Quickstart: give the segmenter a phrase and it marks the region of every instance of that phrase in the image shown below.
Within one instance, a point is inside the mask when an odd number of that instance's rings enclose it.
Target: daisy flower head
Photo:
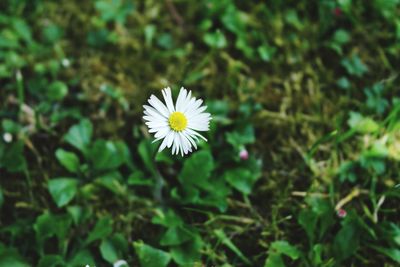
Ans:
[[[192,147],[197,148],[196,142],[201,138],[206,141],[208,140],[197,132],[208,131],[211,118],[211,114],[204,112],[208,106],[202,106],[203,100],[192,97],[192,92],[182,87],[175,104],[174,103],[172,97],[171,89],[168,87],[162,90],[165,104],[155,96],[151,95],[147,102],[151,105],[144,105],[144,114],[143,118],[149,129],[149,133],[154,133],[155,141],[163,140],[158,150],[160,152],[167,147],[172,149],[172,154],[176,154],[181,153],[182,156],[192,151]]]

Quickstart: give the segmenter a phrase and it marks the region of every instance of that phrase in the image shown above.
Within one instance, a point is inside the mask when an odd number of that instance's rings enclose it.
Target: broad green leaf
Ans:
[[[62,257],[58,255],[46,255],[42,257],[41,257],[38,263],[37,267],[56,267],[65,266],[64,261]]]
[[[157,150],[157,145],[153,144],[148,140],[144,140],[142,141],[141,141],[138,147],[138,152],[147,170],[153,174],[155,174],[155,169],[154,157]]]
[[[136,170],[129,176],[127,181],[128,185],[137,185],[150,186],[154,185],[154,180],[149,177],[145,177],[147,176],[140,170]]]
[[[168,211],[164,211],[160,209],[157,209],[156,212],[156,217],[155,215],[152,219],[152,223],[155,224],[162,225],[166,227],[175,227],[184,225],[182,219],[171,209],[166,210]]]
[[[122,142],[114,142],[103,140],[97,140],[93,145],[90,151],[89,155],[90,159],[93,164],[94,169],[101,171],[106,170],[112,170],[117,168],[123,164],[127,160],[128,153],[126,145]]]
[[[103,239],[100,245],[100,252],[103,259],[112,264],[112,263],[116,262],[119,258],[119,254],[117,248],[115,248],[111,240],[107,238],[105,239]]]
[[[248,124],[238,130],[231,132],[227,132],[226,135],[226,139],[228,143],[229,143],[235,148],[239,150],[241,147],[247,144],[250,144],[255,142],[255,137],[254,128],[252,125]]]
[[[347,30],[341,29],[337,29],[339,30],[336,30],[333,37],[333,41],[336,43],[340,44],[340,45],[348,43],[350,40],[350,35]]]
[[[88,244],[96,240],[102,239],[110,235],[112,231],[112,221],[110,218],[106,217],[105,217],[103,218],[102,218],[98,221],[97,222],[94,228],[89,234],[88,238],[86,239],[85,243]]]
[[[79,171],[80,163],[78,156],[75,153],[66,151],[62,149],[57,149],[56,152],[56,157],[61,164],[69,171],[73,173],[77,173]]]
[[[69,130],[64,136],[64,140],[79,150],[80,150],[85,156],[88,150],[88,147],[91,141],[93,131],[93,127],[91,122],[87,119],[82,119],[79,123],[72,126]]]
[[[67,211],[72,218],[75,225],[78,225],[85,221],[89,219],[92,215],[91,207],[85,206],[86,207],[76,206],[68,206],[67,209]]]
[[[335,255],[338,260],[343,260],[348,258],[354,254],[358,248],[360,240],[359,227],[357,223],[353,221],[349,221],[342,227],[335,237],[333,247]]]
[[[190,240],[180,245],[176,246],[171,246],[170,249],[170,254],[174,261],[180,265],[187,266],[193,266],[194,264],[195,263],[199,261],[201,257],[201,250],[203,246],[203,242],[200,236],[196,234],[193,239]]]
[[[360,113],[354,112],[350,112],[350,117],[348,121],[349,126],[357,132],[362,134],[373,133],[377,132],[379,129],[379,124],[376,122],[371,118],[367,117],[363,117]]]
[[[260,57],[263,61],[267,62],[271,61],[272,58],[276,51],[276,48],[268,45],[269,44],[265,44],[260,46],[257,48],[257,51]]]
[[[51,237],[56,236],[58,240],[58,244],[60,251],[63,251],[64,246],[66,245],[67,237],[72,222],[71,218],[67,214],[63,215],[54,215],[49,213],[45,213],[37,217],[35,224],[33,226],[36,235],[36,239],[39,245],[39,248],[42,249],[46,240]]]
[[[271,244],[271,249],[280,254],[283,254],[289,257],[293,260],[295,260],[299,258],[300,256],[300,251],[294,246],[293,246],[286,241],[276,241]]]
[[[77,192],[78,186],[78,182],[76,179],[72,178],[55,178],[57,179],[53,179],[49,180],[48,184],[48,188],[51,195],[53,199],[56,203],[58,207],[60,207],[64,206],[70,202],[75,196]]]
[[[307,234],[309,240],[312,244],[314,242],[315,234],[317,231],[316,226],[318,217],[315,213],[307,208],[306,208],[302,210],[301,209],[298,220],[299,223],[303,228]]]
[[[219,229],[215,230],[214,229],[214,233],[218,238],[221,242],[221,243],[225,245],[231,250],[244,262],[249,265],[251,265],[251,261],[238,249],[226,235],[223,230]]]
[[[30,265],[25,262],[19,254],[17,250],[14,248],[9,248],[0,243],[0,267],[29,267]]]
[[[84,250],[80,250],[74,255],[72,257],[69,261],[67,266],[76,267],[81,267],[89,265],[90,266],[96,266],[96,264],[92,255],[90,251],[86,249],[82,249]]]
[[[120,195],[125,194],[126,190],[125,186],[120,182],[122,182],[122,178],[121,174],[117,171],[113,171],[102,175],[97,178],[96,177],[95,183],[109,190],[115,194]]]
[[[193,234],[188,230],[181,226],[176,226],[178,227],[169,227],[167,231],[165,232],[160,241],[160,245],[165,246],[172,246],[179,245],[193,238]]]
[[[368,68],[361,60],[357,55],[353,55],[349,58],[346,58],[341,61],[342,66],[344,66],[348,73],[351,75],[361,78],[368,70]]]
[[[1,156],[0,161],[0,167],[3,167],[7,169],[11,173],[24,171],[27,167],[27,164],[24,155],[24,142],[22,141],[18,141],[6,146],[2,149],[4,149],[0,155]]]
[[[273,252],[269,254],[264,265],[264,267],[286,267],[281,256],[281,254],[274,252]]]
[[[381,253],[389,257],[394,261],[398,263],[400,263],[400,249],[398,249],[393,247],[389,248],[387,248],[380,246],[372,246],[371,244],[371,247],[380,253]]]
[[[209,188],[208,178],[210,177],[211,173],[214,168],[214,163],[213,158],[209,150],[202,150],[191,155],[184,163],[183,168],[179,176],[179,180],[180,180],[183,186],[192,184],[204,188]]]
[[[219,49],[224,48],[227,46],[227,42],[225,36],[221,31],[218,30],[212,33],[207,33],[205,34],[203,39],[205,43],[209,46],[213,48],[217,48]]]
[[[68,87],[64,82],[58,81],[54,81],[56,82],[53,82],[48,86],[46,94],[48,99],[51,101],[59,101],[63,99],[68,93]]]
[[[250,171],[250,170],[242,168],[237,168],[239,169],[229,170],[224,174],[224,179],[233,187],[242,193],[247,195],[251,193],[251,190],[253,185],[257,179],[258,178],[255,174],[255,173]]]
[[[12,22],[13,27],[18,35],[25,41],[29,43],[32,42],[32,35],[31,30],[29,26],[24,20],[18,18],[14,18]]]
[[[141,241],[138,241],[133,244],[136,252],[139,258],[140,266],[143,267],[166,267],[170,261],[172,259],[171,258],[170,254],[166,252],[159,249],[157,249],[145,244]]]

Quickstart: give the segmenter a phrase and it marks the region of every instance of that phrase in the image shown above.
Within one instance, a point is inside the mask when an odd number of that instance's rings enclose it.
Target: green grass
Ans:
[[[399,160],[400,98],[398,71],[400,46],[400,2],[396,0],[352,1],[236,1],[232,0],[182,1],[158,1],[110,0],[82,1],[6,0],[0,6],[0,266],[111,266],[119,260],[125,260],[129,266],[268,266],[397,266],[400,261],[400,233],[398,200],[400,196]],[[156,152],[157,147],[143,122],[143,106],[151,94],[161,97],[161,89],[171,85],[175,97],[181,85],[193,91],[194,96],[203,98],[213,118],[211,129],[206,135],[208,142],[200,142],[198,151],[184,157],[170,155],[170,151]],[[249,160],[240,159],[239,152],[248,149]],[[342,208],[347,214],[343,219],[337,214]]]

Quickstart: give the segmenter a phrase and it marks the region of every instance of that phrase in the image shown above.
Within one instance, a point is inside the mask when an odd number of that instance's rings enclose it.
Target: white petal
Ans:
[[[168,115],[170,114],[163,114],[159,112],[159,111],[152,107],[147,105],[143,105],[143,106],[145,109],[145,114],[150,115],[161,119],[163,118],[167,118],[168,120]]]
[[[207,106],[203,106],[201,107],[197,108],[199,109],[191,110],[186,112],[187,116],[188,120],[189,119],[204,112],[207,108]],[[207,114],[209,114],[208,112]]]
[[[148,101],[159,113],[166,117],[169,117],[169,113],[170,114],[167,108],[156,96],[152,95],[151,96]]]
[[[161,128],[154,136],[156,138],[163,138],[170,132],[170,128],[168,127],[163,127],[165,128]]]
[[[189,142],[195,147],[193,148],[197,149],[197,145],[195,141],[196,140],[193,140],[192,136],[189,135],[186,130],[181,133],[189,140]]]
[[[165,102],[170,113],[174,112],[175,110],[173,103],[171,90],[168,86],[167,88],[163,89],[162,92]]]
[[[192,136],[197,136],[201,138],[206,141],[208,140],[205,138],[205,137],[198,133],[188,128],[186,129],[188,133]]]
[[[166,138],[167,140],[167,147],[170,148],[173,143],[174,139],[175,132],[171,130],[167,136]]]
[[[164,138],[164,139],[161,144],[159,148],[158,152],[160,152],[165,149],[165,148],[167,144],[167,138]]]
[[[182,111],[182,104],[183,106],[185,99],[186,101],[187,91],[186,89],[182,87],[180,90],[176,103],[176,110],[178,111]]]

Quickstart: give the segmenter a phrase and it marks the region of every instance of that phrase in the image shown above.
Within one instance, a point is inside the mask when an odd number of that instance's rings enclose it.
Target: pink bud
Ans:
[[[247,150],[244,148],[240,151],[239,156],[241,160],[247,160],[249,158],[249,154]]]
[[[343,218],[346,217],[347,213],[346,210],[345,210],[341,208],[338,210],[337,211],[337,215],[339,218]]]
[[[341,8],[338,7],[333,10],[333,14],[337,17],[340,17],[342,15],[342,11]]]

